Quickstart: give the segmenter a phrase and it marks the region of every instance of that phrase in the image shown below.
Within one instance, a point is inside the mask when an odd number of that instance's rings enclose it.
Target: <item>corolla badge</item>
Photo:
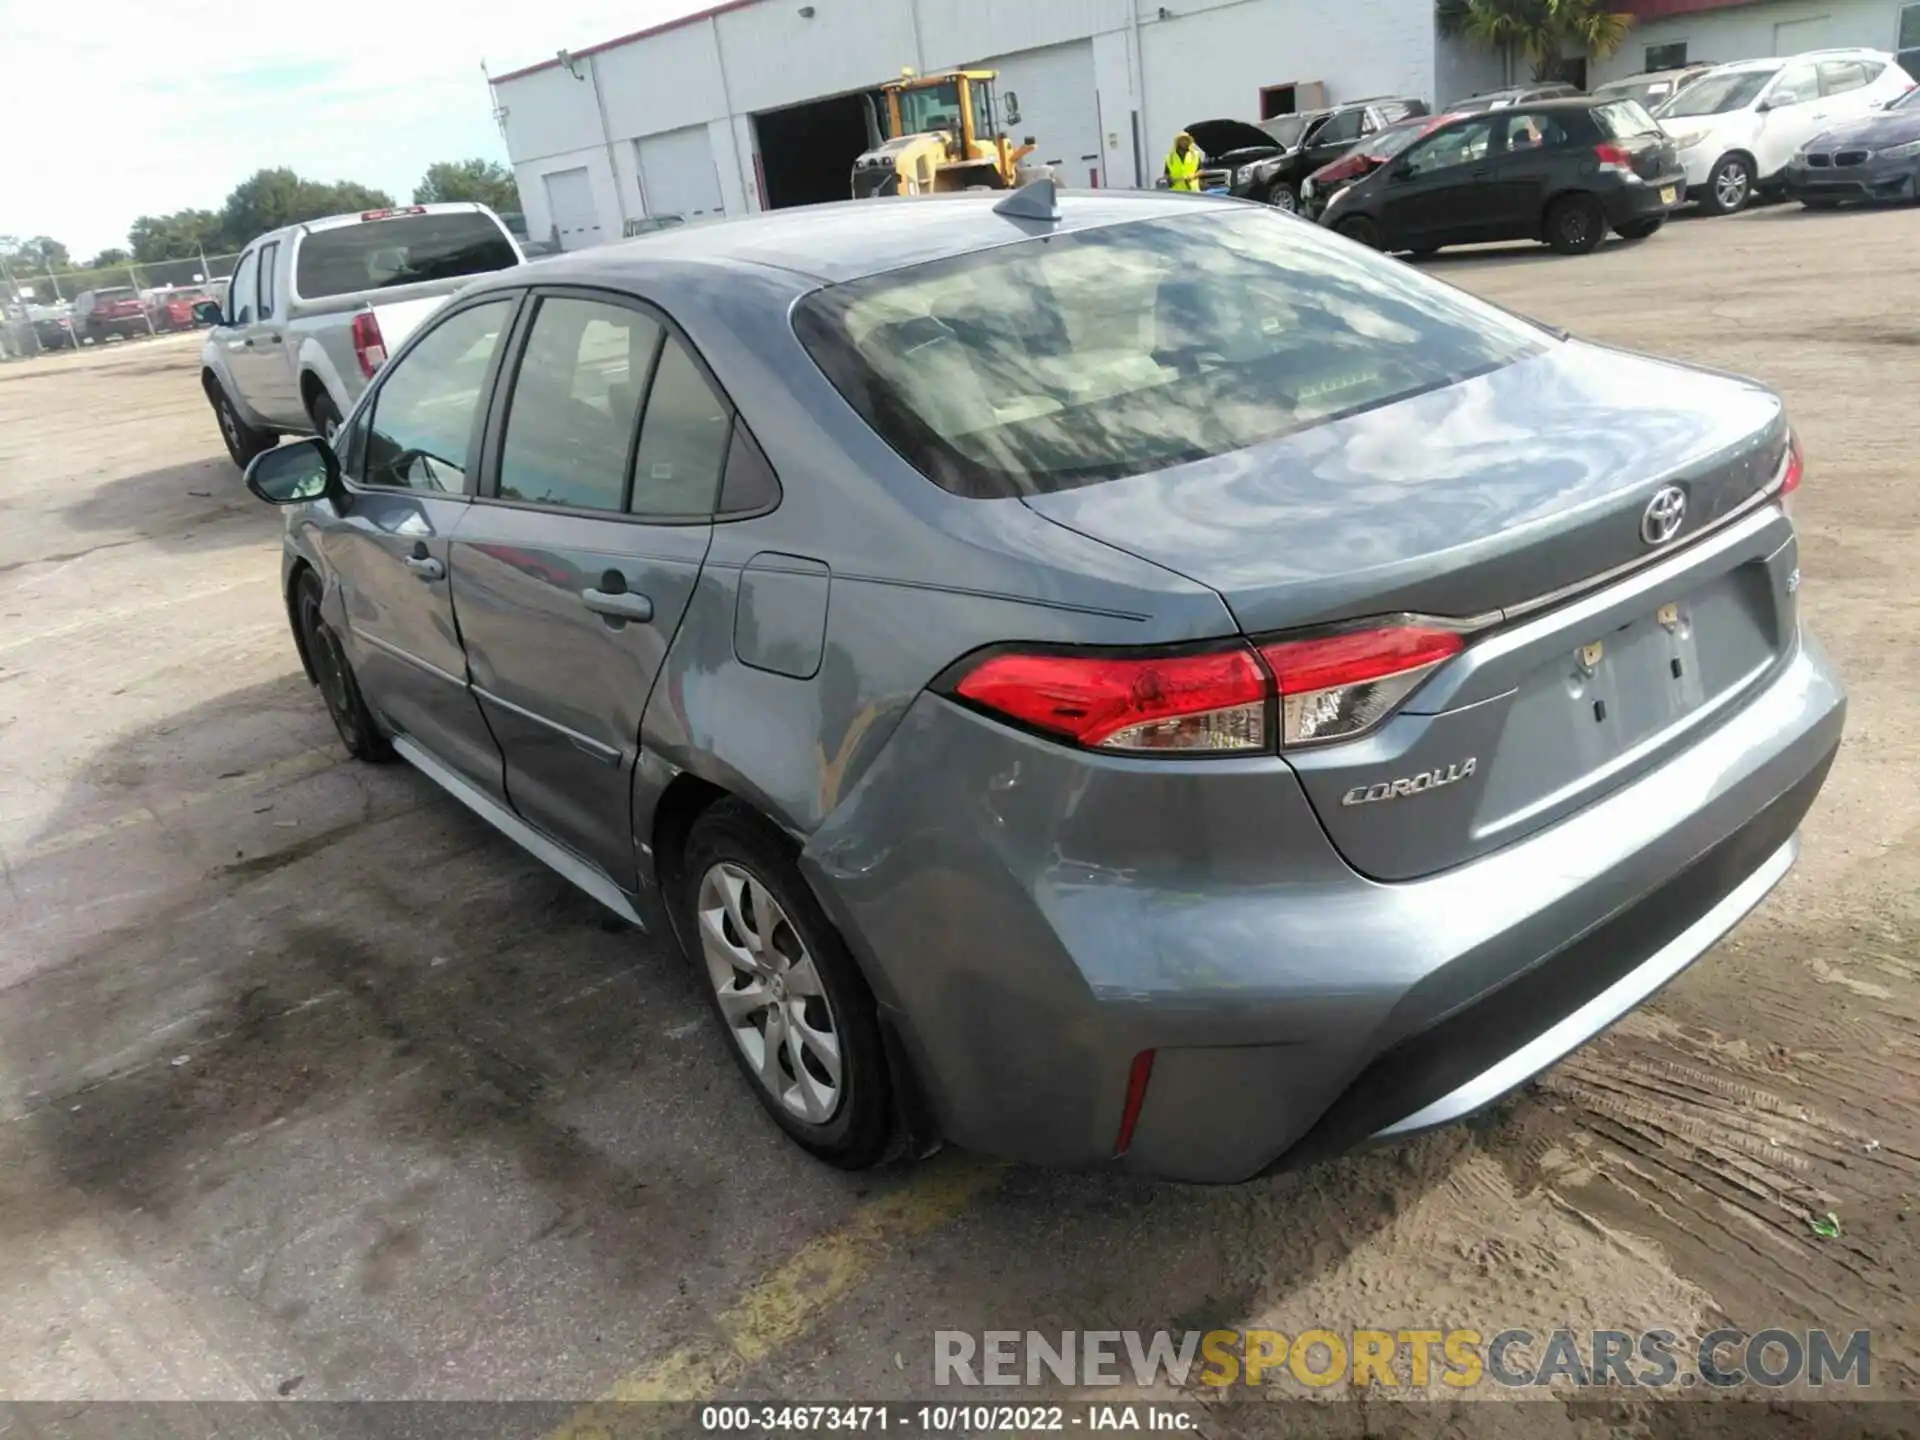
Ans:
[[[1663,544],[1677,534],[1684,522],[1688,503],[1686,493],[1678,485],[1666,485],[1657,490],[1645,509],[1640,525],[1641,539],[1651,547]]]
[[[1402,798],[1456,783],[1473,775],[1477,767],[1477,757],[1470,756],[1461,761],[1410,776],[1351,788],[1342,796],[1342,806],[1354,806]]]

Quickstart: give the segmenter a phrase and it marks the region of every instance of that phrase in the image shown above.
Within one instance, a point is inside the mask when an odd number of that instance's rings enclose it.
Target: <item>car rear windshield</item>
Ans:
[[[1776,72],[1771,70],[1750,70],[1707,75],[1672,97],[1660,109],[1661,118],[1688,117],[1724,113],[1742,109],[1751,103]]]
[[[1543,331],[1405,266],[1278,215],[1233,207],[1231,212],[1141,222],[1039,238],[815,291],[795,312],[796,332],[823,371],[860,414],[903,457],[942,488],[974,498],[1046,493],[1213,457],[1487,372],[1535,353],[1549,342]]]
[[[490,216],[474,211],[397,217],[318,230],[306,235],[299,246],[294,290],[302,299],[317,299],[513,268],[519,261],[504,231]]]
[[[1593,113],[1602,133],[1611,138],[1621,139],[1660,132],[1660,128],[1643,106],[1635,100],[1623,99],[1596,106]]]

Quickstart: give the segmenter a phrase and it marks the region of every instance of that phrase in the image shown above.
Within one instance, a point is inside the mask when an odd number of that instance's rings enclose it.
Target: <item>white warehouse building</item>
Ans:
[[[1010,0],[735,0],[696,15],[569,53],[489,81],[531,235],[555,235],[568,250],[620,238],[628,223],[650,216],[733,214],[848,197],[852,161],[868,144],[868,96],[903,70],[995,69],[1002,128],[1070,186],[1150,186],[1176,131],[1203,118],[1260,119],[1320,104],[1393,94],[1437,104],[1527,77],[1525,64],[1436,34],[1433,0]],[[1620,53],[1594,68],[1594,83],[1641,68],[1645,59],[1733,59],[1819,45],[1865,44],[1894,49],[1903,27],[1920,31],[1920,0],[1617,0],[1640,21]]]

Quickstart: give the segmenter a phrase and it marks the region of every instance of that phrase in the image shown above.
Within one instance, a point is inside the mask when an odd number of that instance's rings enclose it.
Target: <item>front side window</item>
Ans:
[[[636,458],[631,509],[637,515],[667,519],[699,518],[713,514],[732,432],[732,407],[715,391],[680,340],[669,336],[662,350],[647,401]]]
[[[1551,342],[1538,329],[1411,269],[1275,215],[1234,212],[1146,221],[1050,236],[832,286],[813,293],[796,311],[796,329],[813,358],[868,424],[924,475],[950,492],[979,497],[1047,493],[1206,459],[1479,374],[1536,353]]]
[[[244,325],[252,322],[254,310],[258,251],[247,251],[237,265],[229,285],[229,297],[226,309],[228,324]]]
[[[577,509],[617,512],[624,506],[630,449],[642,396],[662,327],[656,320],[631,308],[572,298],[550,297],[540,301],[510,397],[498,489],[500,498]]]
[[[1322,126],[1315,139],[1316,144],[1326,145],[1356,142],[1361,137],[1363,112],[1357,111],[1348,111],[1335,114]]]
[[[1416,178],[1459,165],[1475,163],[1484,160],[1489,152],[1494,123],[1493,118],[1461,123],[1437,135],[1411,150],[1404,163]]]
[[[1746,108],[1754,102],[1773,74],[1765,70],[1746,70],[1709,74],[1682,90],[1666,103],[1661,112],[1662,118],[1679,118],[1728,113]]]
[[[1787,67],[1767,95],[1768,102],[1775,107],[1805,103],[1819,98],[1820,86],[1815,66],[1808,64],[1798,64]]]
[[[472,306],[451,316],[425,335],[387,372],[373,401],[372,418],[362,463],[364,484],[448,494],[465,493],[475,428],[492,359],[513,308],[512,300],[504,298]]]

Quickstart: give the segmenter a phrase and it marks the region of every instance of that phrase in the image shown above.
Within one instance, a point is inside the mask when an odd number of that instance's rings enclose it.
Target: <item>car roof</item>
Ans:
[[[807,206],[660,229],[645,235],[541,260],[539,272],[542,283],[606,283],[628,275],[639,278],[657,264],[780,270],[831,284],[929,261],[955,257],[1030,238],[1243,206],[1245,202],[1174,192],[1075,191],[1058,194],[1058,222],[1033,222],[998,215],[993,208],[1006,195],[965,193],[918,197],[883,197]]]
[[[1710,65],[1690,65],[1657,71],[1639,72],[1604,83],[1596,89],[1605,89],[1628,85],[1656,82],[1683,75],[1696,70],[1718,68]]]

